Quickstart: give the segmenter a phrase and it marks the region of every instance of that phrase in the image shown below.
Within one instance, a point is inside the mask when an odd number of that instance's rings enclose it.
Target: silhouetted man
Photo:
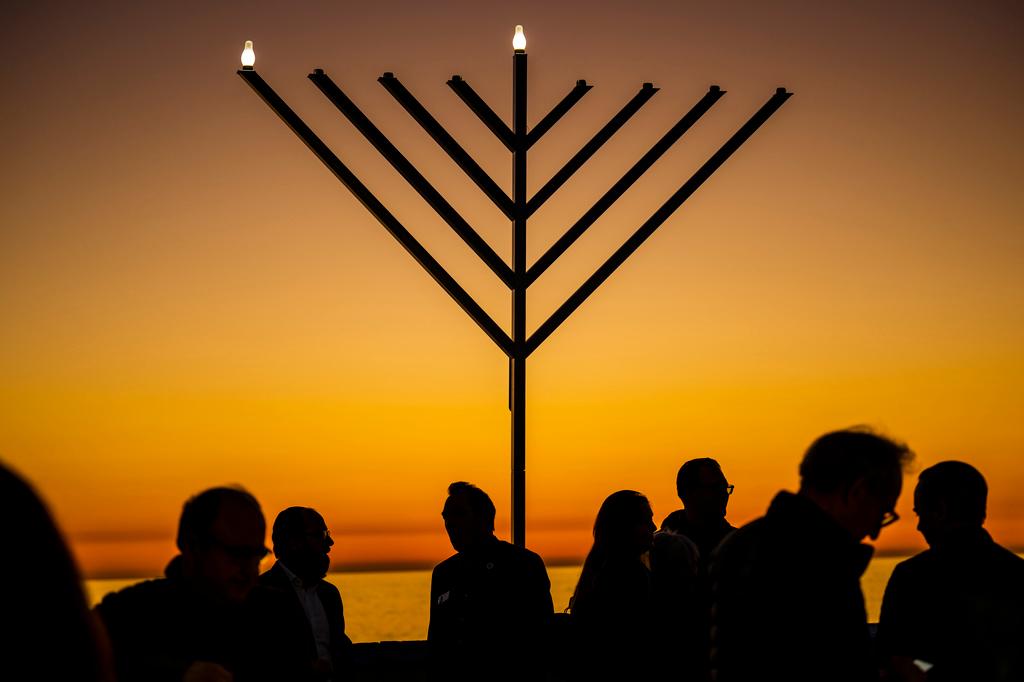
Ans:
[[[334,543],[322,516],[312,508],[291,507],[280,512],[274,523],[272,533],[273,550],[277,560],[274,566],[260,577],[260,584],[284,591],[293,597],[294,604],[301,608],[306,626],[307,657],[310,661],[314,679],[325,680],[341,677],[347,661],[351,642],[346,634],[342,599],[337,587],[324,580],[330,565],[329,552]]]
[[[866,537],[876,540],[882,528],[897,519],[894,508],[902,487],[902,471],[913,456],[907,447],[862,428],[827,433],[810,445],[800,465],[799,493],[778,492],[765,515],[732,533],[717,549],[711,565],[714,593],[711,666],[718,682],[765,680],[853,682],[878,678],[872,659],[860,578],[871,557],[872,547],[859,542]]]
[[[697,549],[697,564],[694,577],[682,576],[679,584],[690,587],[672,601],[671,618],[666,613],[664,629],[677,631],[675,646],[681,651],[680,662],[687,680],[706,680],[709,675],[711,585],[708,573],[713,551],[727,535],[736,529],[726,519],[728,502],[733,490],[717,461],[711,458],[699,458],[685,461],[677,473],[676,482],[677,495],[685,507],[669,514],[662,523],[661,530],[666,533],[683,536],[691,541]],[[657,562],[657,544],[651,561]]]
[[[437,565],[433,570],[428,638],[435,663],[435,675],[444,679],[503,680],[535,679],[541,672],[540,648],[553,614],[550,584],[543,561],[537,554],[497,539],[494,535],[495,508],[487,493],[468,483],[457,482],[450,485],[442,513],[445,528],[456,554]]]
[[[266,556],[264,518],[256,498],[239,488],[212,488],[186,501],[178,524],[177,546],[181,553],[168,564],[165,578],[147,581],[106,596],[97,608],[111,640],[119,682],[188,682],[302,679],[302,661],[288,616],[294,611],[275,592],[257,587],[259,562]]]
[[[919,529],[930,548],[896,566],[885,591],[879,627],[879,648],[899,679],[925,679],[913,661],[928,669],[928,681],[969,680],[976,682],[1024,680],[1024,560],[995,543],[982,526],[986,516],[987,485],[981,473],[970,464],[947,460],[921,472],[914,496]]]
[[[711,458],[700,458],[686,461],[679,469],[676,480],[676,491],[685,508],[672,512],[664,520],[660,529],[686,536],[695,543],[700,553],[701,568],[706,570],[713,551],[722,540],[735,529],[725,518],[729,499],[733,489],[724,475],[718,462]]]

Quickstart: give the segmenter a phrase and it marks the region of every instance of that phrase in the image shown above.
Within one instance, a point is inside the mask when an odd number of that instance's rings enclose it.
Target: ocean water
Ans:
[[[426,638],[429,610],[430,570],[383,572],[335,572],[328,575],[328,580],[340,588],[343,597],[346,619],[346,631],[354,642],[421,640]],[[878,557],[873,559],[861,580],[870,622],[877,622],[884,589],[895,565],[905,557]],[[557,611],[564,611],[580,574],[581,566],[560,566],[548,568],[554,605]],[[106,594],[134,583],[140,579],[127,580],[86,580],[86,589],[91,603],[95,604]]]

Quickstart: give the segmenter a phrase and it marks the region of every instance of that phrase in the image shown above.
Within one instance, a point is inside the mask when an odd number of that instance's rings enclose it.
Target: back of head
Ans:
[[[496,513],[496,507],[487,493],[478,487],[468,482],[458,481],[449,485],[447,494],[451,497],[457,497],[467,502],[477,518],[481,520],[488,529],[493,532]]]
[[[316,510],[306,507],[293,506],[285,509],[278,514],[274,522],[272,530],[272,540],[274,553],[279,555],[284,547],[306,533],[311,522],[318,520],[322,523],[322,518]]]
[[[709,468],[721,472],[721,465],[713,458],[704,457],[689,460],[685,462],[678,471],[676,479],[676,489],[678,497],[683,501],[687,494],[700,484],[700,474],[702,469]]]
[[[596,517],[593,532],[595,549],[611,553],[628,551],[634,541],[633,532],[636,527],[651,518],[651,506],[644,494],[631,490],[621,490],[610,495],[603,502]]]
[[[597,586],[607,566],[620,561],[638,560],[643,551],[650,548],[654,528],[651,507],[646,497],[637,491],[629,490],[620,490],[608,496],[599,509],[593,529],[594,543],[585,560],[569,608],[576,615],[588,611]]]
[[[968,526],[982,526],[986,517],[987,495],[988,490],[985,478],[975,467],[960,461],[944,461],[926,469],[921,472],[915,494],[915,504],[919,514],[941,507],[947,523]]]
[[[93,616],[89,611],[76,564],[60,532],[41,499],[25,481],[0,464],[0,528],[7,551],[0,565],[1,614],[6,626],[0,651],[5,668],[45,672],[48,679],[100,680],[108,677]],[[60,655],[54,656],[54,643],[59,647]]]
[[[893,474],[900,474],[913,458],[913,453],[907,446],[876,433],[868,427],[858,426],[825,434],[814,441],[806,452],[800,465],[801,490],[807,490],[826,495],[843,492],[860,479],[865,479],[872,488],[881,494],[892,485]]]
[[[256,498],[242,488],[236,487],[214,487],[201,492],[187,500],[182,509],[176,539],[176,547],[184,553],[190,549],[205,544],[211,540],[211,530],[225,504],[234,504],[250,508],[262,518],[262,511]]]

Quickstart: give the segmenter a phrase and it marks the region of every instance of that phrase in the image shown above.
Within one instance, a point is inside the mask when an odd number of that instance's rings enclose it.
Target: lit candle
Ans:
[[[526,46],[526,40],[522,25],[516,25],[515,32],[512,43],[515,52],[524,54]]]
[[[250,39],[244,42],[244,48],[241,55],[241,62],[243,70],[253,70],[255,61],[255,55],[253,47],[253,43]]]

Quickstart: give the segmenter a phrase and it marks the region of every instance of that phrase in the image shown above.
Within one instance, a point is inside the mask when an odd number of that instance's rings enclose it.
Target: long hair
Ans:
[[[631,533],[636,524],[650,518],[651,508],[649,501],[643,494],[632,490],[622,490],[612,494],[605,499],[598,512],[593,529],[594,543],[584,562],[582,571],[569,606],[570,612],[577,613],[581,604],[585,606],[595,591],[599,580],[610,560],[631,559]]]

